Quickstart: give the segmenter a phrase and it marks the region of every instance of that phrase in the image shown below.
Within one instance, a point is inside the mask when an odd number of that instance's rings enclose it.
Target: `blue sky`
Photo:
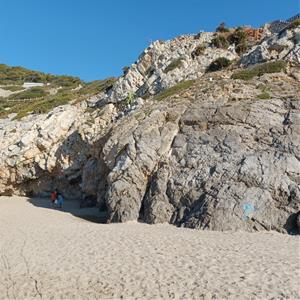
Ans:
[[[202,30],[213,31],[220,22],[224,21],[230,26],[246,25],[259,26],[268,21],[276,19],[285,19],[299,12],[300,8],[300,0],[151,0],[49,0],[0,0],[0,34],[1,38],[0,53],[0,62],[12,65],[20,65],[28,68],[56,74],[66,74],[78,76],[87,81],[121,74],[122,67],[132,64],[144,48],[152,41],[158,39],[169,39],[175,36],[186,33],[196,33]]]

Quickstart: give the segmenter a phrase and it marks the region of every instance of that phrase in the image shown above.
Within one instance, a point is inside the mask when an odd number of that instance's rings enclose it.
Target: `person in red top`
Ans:
[[[58,196],[57,190],[55,190],[51,192],[51,204],[53,208],[55,204],[55,202],[57,199],[57,194]]]

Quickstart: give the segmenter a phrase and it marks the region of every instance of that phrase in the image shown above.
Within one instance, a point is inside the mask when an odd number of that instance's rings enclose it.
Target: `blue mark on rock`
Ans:
[[[245,203],[243,206],[243,219],[244,221],[248,219],[250,214],[256,210],[254,206],[250,203]]]

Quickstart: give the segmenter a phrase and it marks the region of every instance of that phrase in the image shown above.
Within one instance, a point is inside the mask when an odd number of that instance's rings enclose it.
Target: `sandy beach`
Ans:
[[[235,232],[212,232],[178,228],[168,225],[151,225],[135,223],[119,224],[101,224],[88,221],[74,215],[91,216],[97,212],[93,209],[78,210],[76,203],[66,203],[65,211],[51,209],[47,199],[31,199],[15,197],[0,197],[0,299],[300,299],[299,281],[300,275],[300,236],[283,235],[275,232],[255,233]]]

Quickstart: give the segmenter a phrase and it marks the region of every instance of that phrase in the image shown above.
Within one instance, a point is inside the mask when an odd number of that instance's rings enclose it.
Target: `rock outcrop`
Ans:
[[[271,35],[266,37],[262,42],[257,45],[253,46],[247,53],[242,56],[240,63],[244,66],[248,66],[263,62],[271,60],[285,60],[297,65],[300,64],[300,27],[296,27],[288,30],[284,30],[276,34]]]
[[[207,228],[217,230],[258,229],[272,229],[280,231],[284,228],[288,229],[295,225],[287,223],[289,215],[300,209],[300,164],[299,160],[300,150],[300,103],[298,98],[277,98],[274,94],[274,99],[265,100],[241,98],[237,101],[230,98],[237,87],[245,92],[256,88],[236,83],[229,79],[220,79],[217,85],[223,85],[225,90],[221,98],[211,101],[209,95],[196,90],[187,92],[178,98],[170,99],[168,103],[154,105],[152,113],[139,122],[133,117],[117,125],[104,148],[104,159],[111,170],[108,177],[108,189],[106,200],[111,221],[122,221],[135,220],[139,217],[149,223],[168,222],[195,228]],[[287,90],[291,93],[297,93],[297,83],[285,76],[266,76],[260,83],[272,81],[275,86],[285,82]],[[252,208],[249,215],[244,208],[248,203]],[[125,134],[123,127],[128,129]]]
[[[124,76],[120,77],[113,87],[105,97],[99,103],[116,103],[125,99],[130,95],[142,96],[149,95],[153,95],[184,80],[196,79],[204,74],[209,64],[219,57],[225,57],[231,60],[238,59],[238,56],[233,46],[226,49],[215,48],[211,44],[214,34],[203,32],[195,36],[196,35],[181,36],[169,41],[157,41],[153,43],[141,54],[139,58],[128,70]],[[197,56],[192,54],[199,46],[203,47],[203,53]],[[174,68],[167,68],[173,64]]]
[[[115,116],[116,112],[113,105],[108,105],[100,111],[97,111],[93,114],[85,113],[85,107],[70,105],[66,105],[55,109],[47,115],[31,116],[24,118],[20,121],[4,119],[0,121],[0,135],[1,139],[0,150],[0,194],[18,193],[22,195],[31,194],[47,195],[52,188],[57,187],[63,191],[68,198],[80,198],[82,193],[91,194],[98,194],[92,187],[93,182],[86,179],[95,177],[90,174],[94,166],[90,161],[90,157],[96,157],[97,153],[93,152],[93,145],[104,137],[107,126]],[[83,180],[84,185],[80,184]]]
[[[282,232],[293,230],[299,221],[296,216],[300,208],[300,112],[298,39],[299,29],[294,29],[266,38],[242,57],[240,63],[244,65],[275,59],[285,59],[291,63],[291,68],[284,73],[268,74],[246,81],[231,79],[232,71],[227,70],[215,73],[205,74],[206,67],[218,57],[239,58],[233,47],[225,50],[210,46],[213,33],[203,33],[198,36],[183,36],[167,42],[154,42],[107,93],[98,99],[98,108],[88,108],[86,102],[58,107],[46,115],[31,115],[20,120],[0,119],[0,194],[47,195],[56,186],[66,197],[75,199],[86,198],[97,200],[101,210],[107,210],[108,222],[124,222],[132,220],[140,220],[150,223],[166,222],[186,227],[217,230],[276,230]],[[184,88],[159,98],[150,96],[191,78],[195,80]],[[203,53],[195,58],[192,53],[199,45],[207,45]],[[275,57],[269,50],[280,44],[282,51]],[[175,60],[177,67],[165,72]],[[148,95],[148,99],[135,98]]]

